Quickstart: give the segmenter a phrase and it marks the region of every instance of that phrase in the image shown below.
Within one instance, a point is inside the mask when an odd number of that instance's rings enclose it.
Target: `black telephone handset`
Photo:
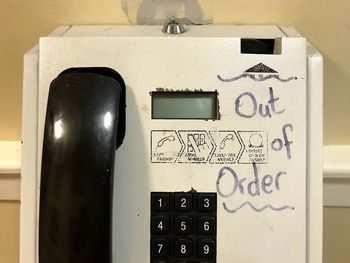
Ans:
[[[44,136],[41,175],[39,227],[39,263],[110,263],[112,259],[111,253],[112,231],[112,205],[114,160],[116,148],[122,143],[125,133],[125,85],[119,74],[112,70],[105,68],[84,68],[80,69],[70,69],[64,72],[51,83],[48,100]]]

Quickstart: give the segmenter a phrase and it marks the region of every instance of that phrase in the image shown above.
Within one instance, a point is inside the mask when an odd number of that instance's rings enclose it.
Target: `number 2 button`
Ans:
[[[180,212],[184,212],[191,211],[192,207],[192,193],[175,193],[175,210]]]

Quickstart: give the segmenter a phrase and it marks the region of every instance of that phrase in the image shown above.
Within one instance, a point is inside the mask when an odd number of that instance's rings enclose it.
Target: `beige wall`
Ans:
[[[273,0],[257,1],[235,0],[214,1],[214,23],[265,24],[278,24],[293,25],[302,33],[325,55],[325,144],[350,144],[350,119],[347,115],[350,111],[350,104],[348,100],[350,96],[350,54],[349,50],[350,34],[350,1],[346,0]],[[0,7],[0,140],[17,140],[21,139],[20,123],[21,115],[22,57],[24,53],[37,43],[39,37],[46,35],[59,25],[76,24],[124,24],[128,22],[120,7],[120,1],[114,0],[58,0],[54,1],[46,0],[0,0]],[[350,243],[350,208],[325,208],[325,263],[348,263],[350,259],[350,252],[348,248]],[[0,262],[13,263],[18,261],[18,224],[19,202],[0,202]]]
[[[19,248],[19,202],[0,201],[0,263],[19,263],[19,252],[18,254]]]

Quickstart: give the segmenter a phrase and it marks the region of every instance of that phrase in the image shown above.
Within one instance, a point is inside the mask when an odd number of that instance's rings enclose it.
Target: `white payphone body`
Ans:
[[[161,32],[161,26],[75,26],[60,28],[51,35],[40,39],[40,44],[25,56],[23,115],[23,154],[21,212],[21,263],[44,263],[39,261],[39,204],[45,119],[50,83],[68,68],[108,68],[118,72],[125,82],[126,92],[126,131],[124,141],[116,152],[114,176],[112,263],[180,262],[307,263],[321,263],[322,259],[322,57],[294,29],[271,26],[190,26],[182,35],[167,35]],[[242,54],[242,39],[275,39],[275,52],[270,54]]]

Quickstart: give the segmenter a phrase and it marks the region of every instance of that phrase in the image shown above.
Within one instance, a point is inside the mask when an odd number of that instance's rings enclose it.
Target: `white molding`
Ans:
[[[331,206],[350,207],[350,145],[330,145],[328,146],[324,146],[324,162],[323,169],[324,181],[323,185],[324,195],[324,206]]]
[[[0,174],[19,174],[21,169],[21,142],[17,141],[0,141]]]
[[[17,141],[0,141],[0,200],[20,200],[20,181],[21,159],[21,143]]]
[[[324,147],[324,162],[323,166],[324,186],[324,206],[350,206],[350,145],[328,145]],[[20,196],[19,190],[20,186],[21,154],[21,142],[17,141],[0,141],[0,200],[18,200]]]
[[[324,147],[324,159],[323,170],[324,178],[331,179],[350,179],[350,145],[328,145]]]

